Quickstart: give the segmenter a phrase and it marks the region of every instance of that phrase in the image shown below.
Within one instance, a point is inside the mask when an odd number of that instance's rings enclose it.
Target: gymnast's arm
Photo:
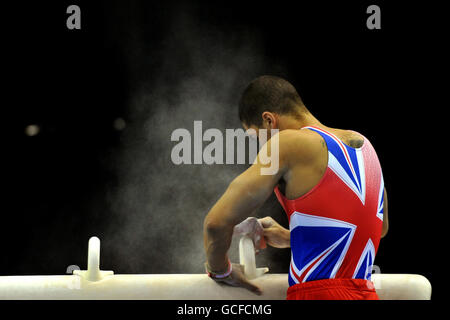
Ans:
[[[228,259],[227,252],[231,243],[234,226],[244,219],[252,212],[261,206],[271,194],[281,178],[289,168],[289,155],[293,154],[292,149],[292,140],[296,137],[288,130],[284,130],[278,133],[279,148],[279,169],[277,173],[272,175],[261,175],[261,168],[268,168],[271,164],[265,165],[260,162],[260,154],[270,154],[273,138],[268,141],[261,149],[255,162],[244,172],[231,182],[225,193],[212,208],[207,215],[204,221],[204,243],[207,259],[207,263],[211,270],[218,273],[225,273],[228,266]]]

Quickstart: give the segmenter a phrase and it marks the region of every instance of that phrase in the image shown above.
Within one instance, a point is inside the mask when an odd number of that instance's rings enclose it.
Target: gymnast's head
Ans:
[[[263,75],[251,81],[242,94],[239,103],[239,117],[245,130],[252,129],[259,131],[259,129],[276,129],[280,130],[289,129],[297,129],[313,121],[317,121],[311,114],[306,107],[294,86],[287,81],[279,77],[267,75]]]

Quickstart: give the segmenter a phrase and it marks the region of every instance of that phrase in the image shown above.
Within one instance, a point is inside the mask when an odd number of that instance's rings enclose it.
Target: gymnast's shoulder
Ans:
[[[277,134],[273,135],[266,145],[269,150],[272,150],[277,144],[280,157],[286,158],[286,160],[290,159],[301,160],[309,160],[314,159],[318,156],[322,155],[327,149],[324,141],[322,137],[316,133],[310,130],[286,129],[278,132]]]

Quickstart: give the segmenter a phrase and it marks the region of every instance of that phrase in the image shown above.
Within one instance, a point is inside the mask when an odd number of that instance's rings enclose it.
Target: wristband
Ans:
[[[209,267],[208,263],[205,263],[206,271],[209,277],[216,280],[222,280],[228,277],[229,277],[232,272],[232,265],[229,259],[228,260],[228,267],[226,272],[221,274],[213,272]]]

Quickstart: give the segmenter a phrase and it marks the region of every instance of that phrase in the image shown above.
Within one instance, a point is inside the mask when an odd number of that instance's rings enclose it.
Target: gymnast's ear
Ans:
[[[278,124],[279,126],[278,120],[278,116],[274,113],[267,111],[266,111],[262,113],[262,119],[263,127],[266,129],[278,129]]]

